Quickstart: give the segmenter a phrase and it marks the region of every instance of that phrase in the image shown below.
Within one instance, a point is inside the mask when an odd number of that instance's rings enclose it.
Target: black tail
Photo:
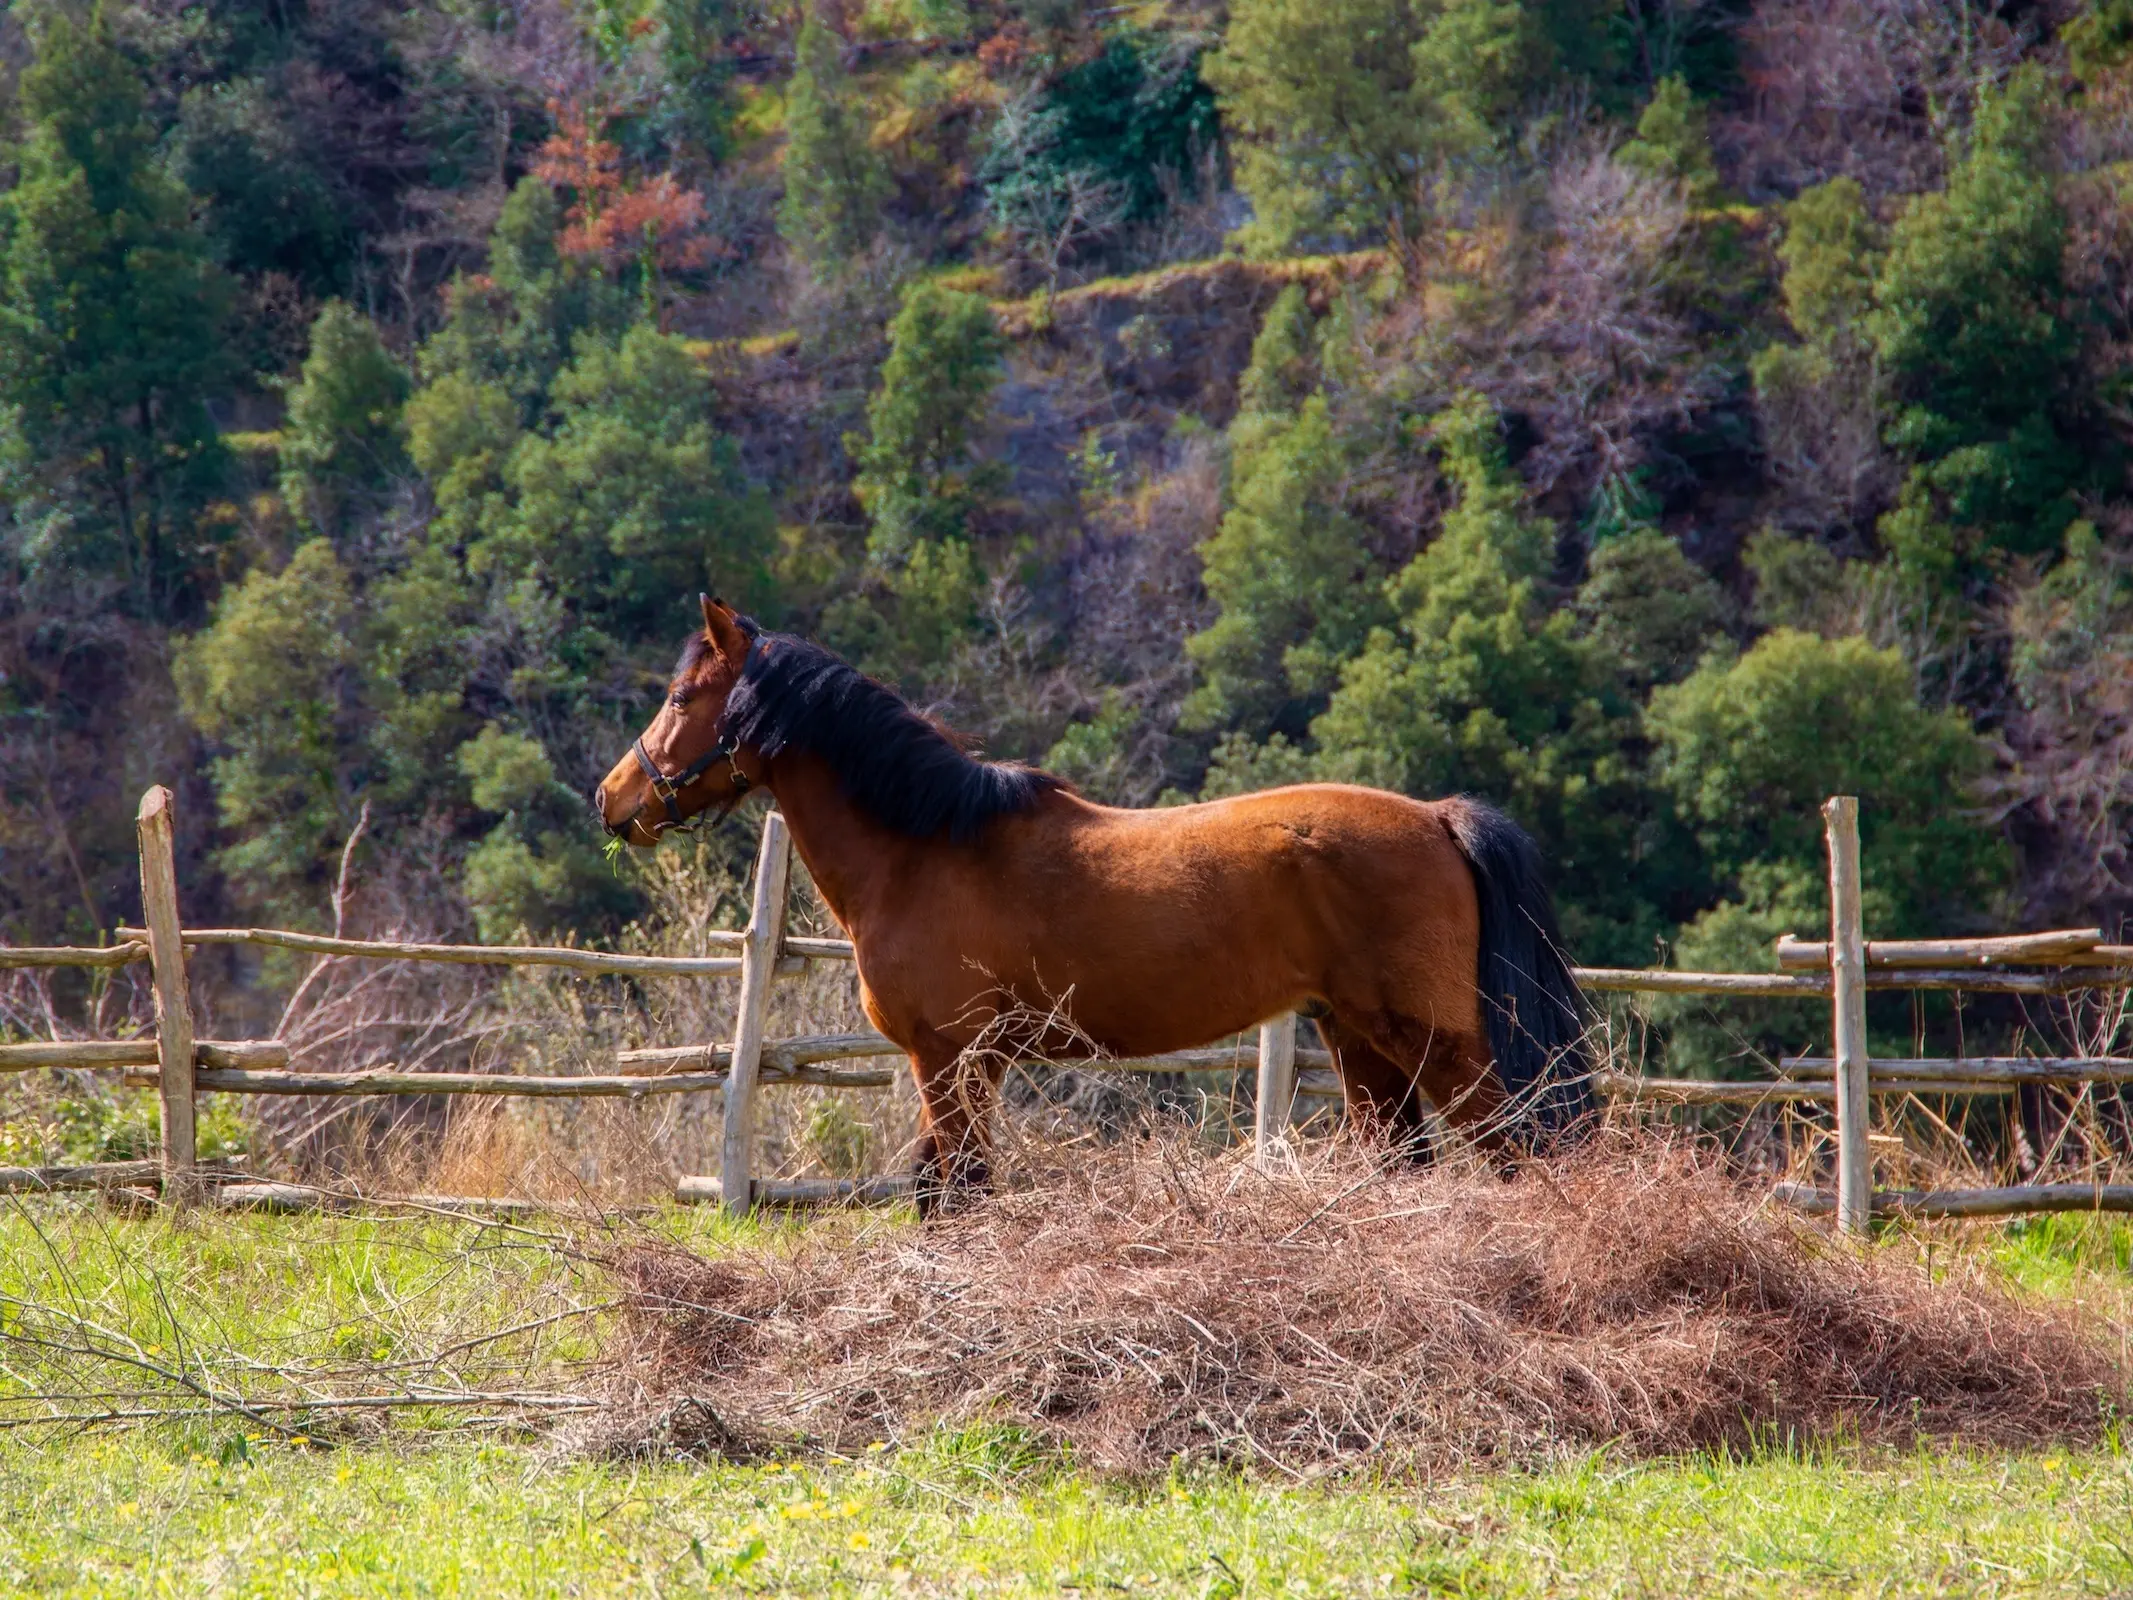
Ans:
[[[1595,1108],[1585,1044],[1582,1000],[1563,949],[1555,912],[1534,842],[1514,821],[1484,803],[1463,797],[1448,803],[1451,834],[1474,874],[1480,908],[1478,975],[1495,1069],[1509,1097],[1518,1125],[1532,1128],[1526,1142],[1536,1147],[1552,1144],[1592,1122]]]

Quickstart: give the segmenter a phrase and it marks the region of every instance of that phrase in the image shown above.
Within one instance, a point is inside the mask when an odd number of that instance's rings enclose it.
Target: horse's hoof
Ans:
[[[957,1213],[991,1191],[989,1163],[980,1156],[953,1163],[945,1174],[937,1161],[923,1160],[914,1168],[914,1200],[921,1222]]]
[[[913,1199],[921,1222],[931,1221],[942,1212],[948,1198],[946,1186],[937,1167],[930,1163],[921,1162],[914,1169]]]

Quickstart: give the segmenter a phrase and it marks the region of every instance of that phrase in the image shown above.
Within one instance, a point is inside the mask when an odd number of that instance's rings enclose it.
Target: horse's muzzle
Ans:
[[[587,800],[605,832],[611,836],[624,836],[630,831],[642,807],[619,822],[610,821],[607,815],[604,796],[606,781],[602,779],[593,783],[587,791]]]

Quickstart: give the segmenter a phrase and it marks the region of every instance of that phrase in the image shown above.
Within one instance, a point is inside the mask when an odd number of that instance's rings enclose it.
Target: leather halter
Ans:
[[[670,775],[661,772],[646,750],[641,735],[632,744],[632,753],[648,780],[651,789],[664,806],[665,818],[654,831],[694,831],[694,826],[683,820],[677,802],[680,791],[697,781],[721,759],[729,762],[733,795],[716,820],[729,816],[754,785],[737,766],[737,742],[725,735],[703,756],[678,773]],[[645,809],[641,805],[631,820]]]

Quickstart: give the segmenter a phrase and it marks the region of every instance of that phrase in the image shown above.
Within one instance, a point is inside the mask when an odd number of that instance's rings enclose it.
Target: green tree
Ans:
[[[1312,396],[1295,416],[1248,416],[1254,431],[1233,462],[1231,504],[1216,534],[1201,547],[1204,585],[1219,611],[1214,621],[1186,644],[1201,681],[1184,709],[1188,728],[1236,728],[1257,740],[1278,729],[1299,736],[1334,686],[1342,662],[1360,648],[1373,625],[1389,618],[1382,590],[1383,567],[1363,528],[1339,509],[1347,467],[1324,397]]]
[[[550,385],[553,431],[522,434],[502,466],[503,502],[485,504],[483,534],[468,547],[469,569],[511,582],[535,581],[562,605],[574,624],[571,651],[586,666],[666,630],[678,598],[713,588],[749,604],[764,592],[770,531],[767,509],[742,479],[735,446],[713,429],[710,381],[681,341],[640,322],[615,342],[581,338],[574,361]]]
[[[502,469],[525,430],[521,427],[522,406],[502,383],[485,382],[463,371],[447,370],[415,392],[405,404],[402,417],[409,458],[429,482],[438,511],[440,530],[462,540],[479,536],[481,518],[492,497],[502,492]]]
[[[1252,347],[1251,359],[1238,385],[1240,410],[1245,413],[1294,414],[1314,389],[1317,375],[1317,341],[1305,291],[1301,284],[1291,283],[1283,287],[1265,315]]]
[[[2048,164],[2052,90],[2041,69],[2027,65],[1999,90],[1981,96],[1967,149],[1942,192],[1915,196],[1895,224],[1866,326],[1900,408],[1889,438],[1916,462],[1897,509],[1882,520],[1883,538],[1903,568],[1930,584],[1948,585],[1972,577],[1996,551],[2035,553],[2053,547],[2073,513],[2071,490],[2083,464],[2058,425],[2077,341],[2065,309],[2066,221]]]
[[[541,415],[549,383],[567,362],[579,334],[617,336],[641,310],[641,302],[596,269],[589,257],[565,257],[556,240],[564,224],[564,207],[548,184],[531,177],[521,180],[507,198],[490,237],[486,274],[457,278],[446,292],[446,321],[422,347],[417,367],[425,384],[451,377],[500,389],[518,406],[522,423],[531,426]]]
[[[866,116],[846,78],[842,42],[811,5],[795,42],[795,68],[786,96],[787,141],[783,161],[784,194],[778,210],[779,232],[796,258],[815,271],[833,269],[864,253],[879,231],[882,207],[893,191],[888,172],[871,147]]]
[[[501,943],[525,931],[539,932],[603,914],[614,915],[627,909],[631,897],[583,838],[580,798],[559,782],[546,749],[537,739],[504,730],[492,721],[456,752],[456,765],[468,783],[474,807],[500,819],[468,854],[461,879],[482,940]]]
[[[2095,86],[2111,77],[2133,54],[2133,0],[2098,0],[2064,25],[2059,34],[2066,47],[2070,67],[2084,85]]]
[[[1515,142],[1521,107],[1594,52],[1598,11],[1576,3],[1533,9],[1511,0],[1237,0],[1222,47],[1204,63],[1238,147],[1237,183],[1253,200],[1255,219],[1244,235],[1251,247],[1277,253],[1303,242],[1378,236],[1386,241],[1405,273],[1414,275],[1418,245],[1433,223],[1435,179],[1447,165],[1490,154]]]
[[[1616,158],[1624,165],[1646,177],[1677,186],[1690,206],[1712,205],[1719,193],[1718,175],[1709,140],[1706,115],[1681,75],[1662,77],[1651,99],[1639,117],[1636,136],[1621,147]]]
[[[1041,92],[1047,107],[1056,109],[1056,139],[1037,159],[1049,172],[1023,175],[1027,181],[1057,182],[1057,174],[1084,168],[1122,193],[1125,220],[1144,220],[1160,211],[1170,193],[1191,193],[1197,178],[1195,166],[1220,144],[1220,128],[1213,95],[1198,74],[1199,51],[1189,38],[1124,28],[1111,33],[1097,53],[1059,73]]]
[[[1791,325],[1808,345],[1831,351],[1852,346],[1864,337],[1864,325],[1872,305],[1884,244],[1857,179],[1842,176],[1803,191],[1783,209],[1783,232],[1776,251],[1784,270],[1781,290]]]
[[[16,186],[0,200],[0,412],[47,494],[64,509],[58,560],[122,574],[136,610],[152,615],[183,614],[201,599],[211,566],[195,515],[222,483],[226,459],[205,402],[230,370],[220,333],[230,293],[192,220],[192,200],[161,166],[140,76],[114,42],[101,9],[79,25],[57,6],[32,12],[36,58],[19,79],[18,110],[26,129]]]
[[[474,703],[489,707],[514,701],[512,678],[496,681],[483,669],[500,658],[515,672],[519,662],[498,647],[492,624],[498,613],[513,617],[509,594],[491,602],[467,570],[450,532],[440,529],[435,537],[411,551],[404,565],[375,579],[368,593],[368,627],[365,635],[368,767],[372,794],[396,816],[456,815],[466,800],[457,781],[455,753],[477,725]],[[536,693],[549,679],[537,672],[528,688]]]
[[[1421,16],[1410,0],[1247,0],[1232,7],[1223,47],[1208,58],[1206,73],[1220,97],[1226,122],[1239,143],[1237,181],[1254,202],[1253,246],[1273,252],[1330,231],[1387,238],[1403,259],[1424,226],[1418,187],[1436,126],[1417,94],[1412,56],[1421,32]]]
[[[1553,525],[1526,512],[1520,487],[1505,461],[1498,420],[1486,401],[1467,395],[1440,417],[1434,429],[1446,474],[1460,493],[1437,538],[1386,586],[1398,626],[1378,629],[1342,671],[1339,689],[1313,726],[1321,772],[1427,796],[1473,791],[1502,805],[1541,840],[1564,905],[1566,933],[1585,959],[1642,960],[1667,918],[1646,857],[1652,804],[1634,757],[1635,711],[1613,660],[1578,628],[1572,612],[1550,609],[1544,587],[1556,544]]]
[[[1820,531],[1831,524],[1849,525],[1883,500],[1882,410],[1885,385],[1866,332],[1884,245],[1857,180],[1841,177],[1803,192],[1785,208],[1777,254],[1783,266],[1782,295],[1798,343],[1774,343],[1755,353],[1750,364],[1772,476],[1786,493],[1783,521]]]
[[[660,62],[666,91],[661,122],[669,143],[706,164],[717,165],[729,154],[737,105],[733,88],[732,41],[747,20],[736,0],[656,0],[652,14],[658,25]]]
[[[1894,937],[1986,925],[2011,868],[2005,844],[1965,806],[1989,765],[1989,749],[1960,711],[1924,708],[1902,657],[1853,637],[1833,639],[1779,627],[1738,658],[1710,657],[1688,680],[1655,691],[1646,714],[1660,777],[1706,852],[1724,895],[1685,924],[1675,941],[1677,964],[1690,969],[1744,971],[1775,968],[1774,941],[1783,933],[1813,936],[1828,925],[1821,803],[1832,793],[1859,796],[1866,921],[1872,937]],[[1646,1009],[1669,1033],[1669,1057],[1683,1069],[1707,1069],[1796,1050],[1827,1026],[1826,1009],[1656,997]]]
[[[184,91],[168,141],[170,171],[200,200],[204,227],[223,266],[250,279],[269,271],[287,273],[314,294],[344,290],[361,239],[332,182],[303,143],[300,119],[263,76],[249,75],[222,82],[196,84]]]
[[[1411,53],[1418,102],[1440,121],[1437,143],[1443,155],[1486,152],[1507,146],[1518,125],[1518,112],[1537,86],[1552,79],[1558,65],[1556,41],[1549,36],[1545,16],[1515,0],[1443,0],[1424,23]]]
[[[406,470],[407,458],[400,437],[400,412],[410,390],[406,373],[383,345],[369,320],[341,301],[330,301],[314,321],[309,352],[297,384],[289,391],[280,449],[282,493],[290,508],[312,528],[334,536],[374,505],[377,492]]]
[[[326,864],[353,824],[361,787],[362,755],[359,616],[348,573],[326,540],[300,546],[281,573],[255,569],[219,599],[208,627],[180,644],[173,667],[181,706],[190,723],[222,750],[212,763],[220,820],[230,840],[218,859],[244,900],[300,921],[312,920]]]
[[[1596,546],[1572,611],[1581,629],[1617,666],[1627,683],[1640,692],[1655,684],[1676,681],[1692,670],[1705,650],[1724,638],[1723,629],[1732,619],[1733,607],[1718,583],[1686,557],[1673,539],[1655,529],[1641,528]]]
[[[1709,659],[1684,682],[1654,691],[1647,714],[1664,781],[1696,828],[1718,873],[1743,885],[1739,902],[1752,908],[1824,903],[1822,801],[1840,792],[1860,797],[1863,873],[1878,937],[1971,926],[1989,918],[1993,893],[2008,877],[2006,846],[1964,806],[1990,765],[1989,748],[1960,710],[1923,707],[1901,655],[1854,637],[1833,640],[1781,627],[1736,659]]]
[[[998,382],[1005,344],[989,304],[982,298],[924,280],[911,286],[889,328],[890,350],[867,408],[867,436],[851,440],[859,468],[854,487],[872,522],[868,550],[891,570],[907,561],[921,542],[968,539],[970,515],[992,489],[992,474],[972,457],[971,445]]]

